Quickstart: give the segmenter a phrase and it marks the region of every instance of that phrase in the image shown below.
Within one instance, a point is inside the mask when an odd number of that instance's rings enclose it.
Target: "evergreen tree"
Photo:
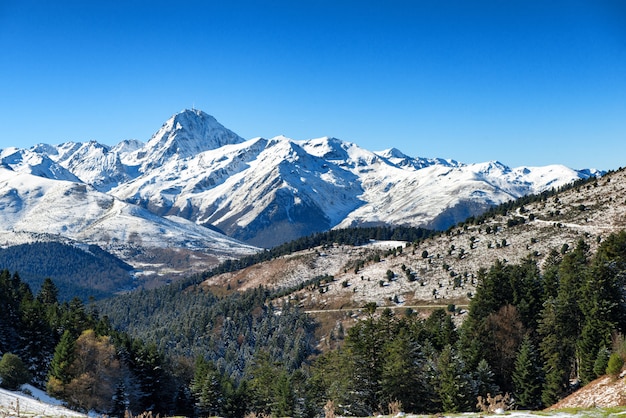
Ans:
[[[604,375],[608,366],[608,362],[610,355],[610,351],[605,347],[601,347],[598,352],[596,359],[594,363],[594,374],[598,377]]]
[[[0,353],[10,352],[19,346],[19,334],[18,330],[21,328],[20,319],[20,302],[22,299],[20,292],[20,280],[18,275],[11,275],[7,269],[0,271],[0,306],[2,307],[0,310]]]
[[[69,370],[74,358],[75,339],[67,329],[63,334],[55,349],[53,357],[50,366],[49,377],[47,385],[48,394],[59,397],[63,396],[63,389],[64,385],[68,384],[72,377]]]
[[[544,293],[543,280],[538,266],[535,260],[529,256],[518,265],[511,266],[510,278],[513,297],[510,303],[515,306],[520,315],[520,319],[525,329],[530,330],[536,329],[544,299]]]
[[[377,321],[372,317],[358,323],[348,331],[348,336],[345,343],[354,367],[352,377],[353,385],[356,390],[354,394],[355,402],[364,406],[362,413],[370,414],[376,411],[381,402],[381,386],[380,386],[383,362],[383,348],[387,340],[385,335],[391,330],[384,331],[383,321],[389,324],[388,317],[381,315],[381,320]]]
[[[514,390],[514,398],[518,406],[523,409],[538,409],[541,405],[542,380],[542,369],[537,351],[533,345],[529,336],[526,336],[522,342],[515,363],[515,368],[512,375]]]
[[[273,396],[272,415],[280,417],[289,417],[294,416],[295,396],[291,383],[291,379],[287,371],[283,369],[276,376],[272,386],[273,392]]]
[[[589,271],[588,266],[589,246],[581,239],[574,250],[567,253],[563,258],[558,269],[558,281],[559,285],[556,297],[548,299],[544,304],[539,324],[538,331],[541,338],[540,349],[544,364],[545,382],[542,397],[544,405],[549,406],[556,402],[566,391],[570,376],[577,374],[574,365],[579,362],[577,355],[577,343],[580,336],[584,318],[581,308],[582,287],[588,280]]]
[[[436,350],[440,351],[447,345],[454,345],[458,339],[458,335],[454,324],[450,315],[442,308],[439,308],[434,310],[424,322],[423,326],[424,338],[428,339]]]
[[[540,350],[544,365],[544,372],[545,380],[542,393],[542,402],[545,406],[549,406],[557,402],[565,392],[568,384],[571,370],[571,356],[562,349],[562,336],[560,332],[556,303],[555,299],[550,299],[545,304],[539,326],[539,333],[541,337]]]
[[[21,305],[21,319],[22,327],[20,334],[20,357],[26,359],[26,364],[28,369],[32,375],[35,383],[40,385],[44,385],[47,377],[48,370],[56,340],[54,333],[47,322],[45,307],[37,300],[33,300],[25,299]]]
[[[366,407],[356,400],[353,394],[358,390],[354,385],[354,379],[351,377],[355,375],[355,366],[349,351],[344,348],[338,348],[338,349],[327,352],[316,358],[311,367],[311,376],[309,380],[308,397],[317,401],[317,409],[322,410],[325,402],[329,400],[333,401],[335,405],[343,406],[336,413],[343,415],[352,415],[361,416],[366,415]]]
[[[428,404],[432,402],[433,394],[423,369],[424,365],[423,355],[419,346],[410,336],[407,332],[401,332],[396,338],[385,344],[383,367],[381,373],[381,401],[384,406],[393,401],[400,401],[405,410],[412,411],[429,411],[433,406]]]
[[[444,412],[463,412],[472,410],[475,406],[476,395],[473,389],[474,383],[469,375],[465,372],[465,365],[455,351],[452,346],[446,346],[440,354],[437,363],[437,392]]]
[[[478,364],[475,370],[475,376],[474,378],[476,390],[476,395],[481,396],[486,399],[490,395],[494,396],[500,392],[499,387],[495,383],[494,379],[494,375],[489,364],[486,360],[482,359]]]
[[[196,408],[201,415],[218,416],[221,412],[224,401],[221,384],[221,376],[212,362],[206,360],[202,357],[196,358],[196,366],[194,376],[190,388],[192,394],[196,400]]]
[[[45,305],[54,305],[58,303],[58,289],[54,283],[50,278],[46,278],[43,282],[40,290],[37,296],[37,300],[41,303]]]
[[[624,365],[624,361],[621,356],[617,353],[613,353],[609,358],[606,371],[606,374],[617,376],[621,371]]]

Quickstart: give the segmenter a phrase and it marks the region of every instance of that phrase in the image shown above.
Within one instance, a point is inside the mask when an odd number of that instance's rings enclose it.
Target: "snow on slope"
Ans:
[[[22,392],[17,392],[0,389],[0,416],[5,417],[22,417],[27,416],[50,417],[87,417],[87,415],[73,411],[62,406],[61,402],[51,397],[44,392],[29,385],[24,385],[22,389],[28,391],[29,395]]]
[[[169,217],[160,217],[142,208],[120,201],[109,195],[97,191],[84,183],[46,179],[26,173],[19,173],[0,166],[0,224],[5,231],[43,233],[65,237],[77,241],[96,244],[123,257],[129,248],[183,248],[202,251],[212,251],[220,257],[255,253],[257,249],[240,243],[223,235],[181,218]]]
[[[328,137],[308,140],[294,140],[284,137],[243,139],[221,125],[214,118],[199,110],[186,110],[173,116],[144,144],[134,141],[126,141],[112,148],[92,143],[79,144],[69,143],[54,147],[40,145],[32,150],[68,169],[79,179],[119,199],[142,207],[159,216],[179,216],[201,225],[216,227],[233,237],[258,246],[268,247],[302,236],[336,227],[363,225],[396,224],[444,229],[472,215],[479,214],[490,206],[531,193],[537,193],[595,173],[579,172],[560,166],[510,168],[498,162],[467,165],[453,160],[412,158],[393,148],[379,152],[371,152],[351,143]]]

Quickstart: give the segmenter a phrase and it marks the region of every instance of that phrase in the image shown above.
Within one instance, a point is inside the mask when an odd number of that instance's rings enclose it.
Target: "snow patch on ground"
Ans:
[[[23,392],[17,392],[0,389],[0,416],[5,417],[23,417],[27,416],[50,417],[87,417],[87,415],[79,413],[63,407],[61,401],[50,397],[47,393],[29,385],[24,385],[22,388]]]

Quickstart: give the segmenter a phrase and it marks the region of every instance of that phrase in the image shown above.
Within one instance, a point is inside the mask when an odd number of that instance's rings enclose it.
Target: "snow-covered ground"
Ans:
[[[0,417],[4,418],[15,417],[29,417],[33,416],[40,417],[86,417],[87,415],[76,412],[63,407],[60,401],[51,397],[42,391],[29,385],[24,385],[23,392],[16,392],[0,389]],[[25,393],[31,393],[27,396]]]

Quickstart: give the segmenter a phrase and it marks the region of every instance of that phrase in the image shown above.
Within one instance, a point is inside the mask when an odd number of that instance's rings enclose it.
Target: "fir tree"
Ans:
[[[437,379],[437,392],[444,412],[463,412],[468,411],[474,408],[474,402],[476,398],[473,388],[473,382],[470,376],[465,372],[465,365],[456,353],[452,346],[446,346],[440,354],[437,364],[437,370],[438,374]]]
[[[491,368],[486,360],[482,359],[478,364],[475,370],[475,375],[474,379],[476,388],[476,395],[481,396],[486,399],[490,395],[497,395],[500,391],[499,387],[495,384],[494,375]]]
[[[512,375],[514,390],[514,398],[518,406],[523,409],[538,409],[541,405],[542,379],[542,369],[538,354],[528,335],[522,341],[515,363],[515,368]]]
[[[62,384],[67,384],[71,380],[71,376],[69,372],[69,369],[74,359],[75,339],[67,329],[63,334],[55,349],[53,357],[50,366],[49,379],[50,377],[49,383],[50,385],[50,380],[54,379]],[[55,395],[55,392],[50,394]]]
[[[203,357],[199,357],[196,361],[196,366],[193,379],[190,388],[192,394],[196,400],[196,408],[201,415],[216,416],[220,414],[223,402],[223,395],[220,382],[221,377],[213,363],[204,359]]]
[[[430,410],[432,406],[428,404],[433,397],[423,370],[424,364],[423,355],[419,346],[406,332],[401,332],[397,337],[385,344],[384,363],[381,373],[382,404],[387,405],[393,401],[400,401],[404,408],[409,411],[416,411],[421,408],[423,412]]]

